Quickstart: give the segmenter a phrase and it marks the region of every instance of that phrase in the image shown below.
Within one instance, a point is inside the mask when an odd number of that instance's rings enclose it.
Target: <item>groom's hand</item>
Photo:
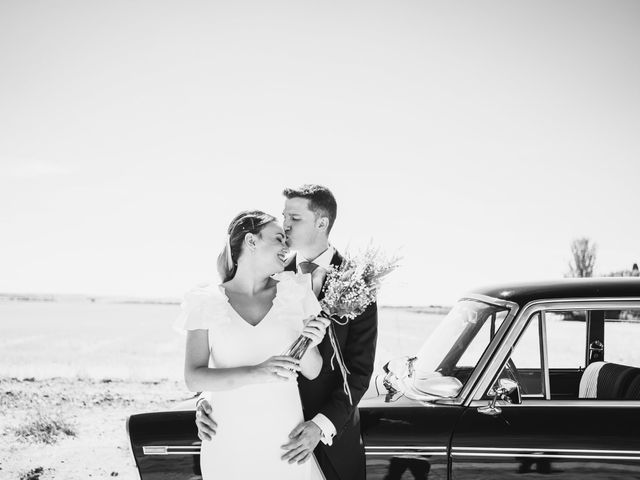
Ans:
[[[195,422],[198,429],[198,437],[203,441],[210,441],[216,433],[218,425],[212,418],[212,407],[206,399],[203,399],[198,402],[196,410],[196,418]]]
[[[319,426],[310,420],[299,424],[289,435],[290,441],[281,447],[287,452],[280,458],[291,463],[297,462],[301,464],[307,461],[313,453],[313,451],[321,439],[322,432]]]

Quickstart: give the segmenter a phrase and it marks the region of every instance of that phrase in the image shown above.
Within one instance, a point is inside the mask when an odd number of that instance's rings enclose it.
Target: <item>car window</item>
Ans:
[[[483,324],[480,330],[472,340],[462,356],[461,356],[456,365],[457,368],[474,368],[495,334],[498,330],[506,317],[508,312],[506,310],[496,312]]]
[[[578,311],[546,312],[545,317],[547,340],[547,350],[549,369],[585,369],[586,357],[586,310]]]
[[[512,361],[511,366],[508,362],[505,368],[509,369],[511,367],[515,369],[514,378],[521,386],[523,395],[533,395],[538,396],[543,394],[540,334],[540,314],[536,313],[530,318],[527,326],[520,336],[517,343],[514,348],[511,357]]]
[[[619,311],[583,310],[572,311],[546,311],[532,314],[512,349],[509,359],[502,368],[497,378],[508,378],[518,382],[524,402],[528,398],[549,398],[553,400],[640,400],[640,309]],[[543,371],[543,357],[542,340],[546,336],[546,360],[548,372]],[[549,380],[549,396],[545,394],[545,378],[547,372]],[[601,363],[603,353],[605,363]],[[608,363],[613,365],[600,367]],[[603,350],[601,340],[605,343]],[[542,333],[541,324],[545,327]],[[609,380],[601,382],[601,378]]]
[[[539,324],[539,314],[534,314],[529,320],[527,326],[518,339],[514,347],[511,357],[518,367],[525,368],[541,368],[540,353]]]
[[[543,378],[541,364],[540,321],[540,313],[535,313],[529,319],[526,327],[519,337],[512,350],[509,362],[508,360],[497,378],[509,378],[514,380],[519,384],[523,397],[531,396],[536,397],[543,395]]]
[[[638,346],[640,342],[640,309],[636,310],[616,311],[609,311],[605,312],[604,357],[605,361],[629,366],[640,367],[640,347]]]

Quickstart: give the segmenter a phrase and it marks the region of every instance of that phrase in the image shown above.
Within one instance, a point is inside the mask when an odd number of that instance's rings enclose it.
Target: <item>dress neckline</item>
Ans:
[[[265,320],[270,314],[274,308],[276,298],[278,297],[278,285],[276,285],[276,292],[271,305],[263,317],[255,324],[253,324],[248,321],[235,309],[231,303],[229,296],[227,295],[225,287],[221,284],[219,284],[218,287],[221,293],[223,294],[230,309],[241,321],[242,323],[251,328],[255,328],[262,324]]]

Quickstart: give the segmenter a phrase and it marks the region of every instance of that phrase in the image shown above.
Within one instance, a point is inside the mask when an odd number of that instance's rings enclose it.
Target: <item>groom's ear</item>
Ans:
[[[318,228],[319,228],[326,232],[327,231],[328,231],[329,220],[328,217],[320,217],[317,224]]]

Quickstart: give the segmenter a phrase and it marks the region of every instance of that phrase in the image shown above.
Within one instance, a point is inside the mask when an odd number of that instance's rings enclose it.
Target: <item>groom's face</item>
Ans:
[[[287,237],[287,245],[292,249],[299,250],[313,244],[321,233],[315,213],[308,208],[309,199],[299,198],[294,197],[286,199],[283,214],[283,227]]]

